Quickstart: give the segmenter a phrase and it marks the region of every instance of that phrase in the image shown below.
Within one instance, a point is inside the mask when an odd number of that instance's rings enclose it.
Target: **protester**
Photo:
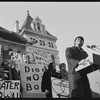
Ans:
[[[66,64],[65,63],[61,63],[59,66],[61,76],[63,77],[61,78],[68,81],[69,80],[68,77],[68,73],[66,69]]]
[[[2,70],[2,66],[4,65],[3,61],[2,63],[0,59],[0,80],[3,81],[1,80],[6,80],[7,77],[8,79],[7,72],[9,71]]]
[[[86,74],[81,74],[80,72],[76,72],[75,69],[76,68],[81,64],[84,64],[82,65],[86,64],[86,60],[85,59],[88,55],[82,48],[82,47],[84,43],[84,38],[80,36],[78,36],[74,41],[74,46],[66,48],[66,57],[68,64],[68,68],[69,84],[69,92],[70,98],[80,98],[78,97],[83,98],[92,98],[92,96],[90,86],[89,81]]]
[[[61,75],[60,74],[56,72],[56,67],[54,62],[50,63],[50,65],[49,63],[48,68],[43,74],[42,80],[41,87],[42,92],[46,92],[46,98],[52,98],[52,94],[51,81],[51,77],[61,78]]]
[[[7,59],[3,61],[1,65],[1,70],[5,71],[5,74],[7,74],[7,78],[6,76],[5,80],[12,80],[12,71],[11,64],[9,59]]]
[[[14,64],[13,69],[13,71],[14,69],[19,76],[20,76],[20,70],[18,68],[18,63],[14,62],[13,66]]]
[[[16,62],[14,62],[14,66],[15,65],[13,69],[12,66],[12,61],[8,59],[6,59],[5,61],[4,59],[4,63],[3,61],[1,65],[1,70],[6,73],[4,75],[6,74],[7,76],[6,77],[2,76],[2,80],[20,80],[20,91],[22,94],[23,88],[21,83],[21,79],[19,74],[16,69],[18,68],[15,68],[19,66],[16,65]],[[3,79],[3,77],[4,77],[4,78]]]
[[[22,96],[23,88],[21,80],[20,72],[18,68],[18,63],[17,62],[13,62],[13,66],[12,70],[13,80],[20,80],[20,96],[22,99],[23,94]]]

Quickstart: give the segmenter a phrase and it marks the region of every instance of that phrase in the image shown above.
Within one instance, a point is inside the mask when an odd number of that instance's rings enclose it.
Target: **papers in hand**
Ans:
[[[88,56],[85,60],[86,64],[85,62],[85,65],[83,64],[80,65],[74,70],[77,71],[81,70],[93,64],[93,62],[92,55]]]

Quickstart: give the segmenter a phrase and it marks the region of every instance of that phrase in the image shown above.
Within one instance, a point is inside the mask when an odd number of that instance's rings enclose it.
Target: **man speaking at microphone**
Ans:
[[[85,57],[86,59],[88,56],[88,55],[82,48],[82,47],[84,43],[84,38],[80,36],[79,36],[75,38],[74,42],[74,46],[66,48],[66,53],[65,51],[67,61],[68,63],[68,68],[69,84],[69,92],[70,98],[92,98],[92,96],[89,82],[86,74],[81,74],[80,72],[76,72],[75,70],[78,66],[82,64],[85,65],[86,63]]]

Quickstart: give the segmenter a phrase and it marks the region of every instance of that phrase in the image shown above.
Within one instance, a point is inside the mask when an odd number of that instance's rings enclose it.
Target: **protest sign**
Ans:
[[[43,66],[38,65],[34,64],[21,64],[21,68],[20,66],[21,70],[20,69],[21,74],[21,79],[23,88],[23,92],[28,93],[42,93],[41,88],[41,83],[43,72]]]
[[[52,77],[51,78],[52,92],[53,99],[54,98],[68,98],[69,94],[69,81],[64,80]]]
[[[18,80],[3,80],[5,81],[0,81],[0,98],[19,98],[20,96],[20,81]]]

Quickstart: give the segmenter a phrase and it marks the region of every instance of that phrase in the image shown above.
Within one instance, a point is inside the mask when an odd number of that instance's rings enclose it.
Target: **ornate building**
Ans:
[[[42,20],[37,16],[34,20],[30,15],[28,10],[27,12],[27,16],[21,28],[19,30],[19,23],[17,20],[14,25],[14,29],[15,33],[16,33],[27,40],[27,43],[25,45],[25,56],[26,58],[25,63],[20,66],[21,72],[21,79],[23,87],[23,97],[27,97],[38,98],[45,97],[45,95],[41,90],[41,81],[43,73],[45,69],[48,65],[50,62],[55,61],[55,62],[58,66],[60,62],[59,57],[59,52],[58,52],[56,44],[57,38],[58,37],[54,36],[47,31],[45,26],[42,22]]]
[[[19,23],[20,22],[16,21],[16,32],[25,38],[26,38],[29,44],[27,45],[26,46],[26,52],[29,56],[29,58],[28,63],[32,63],[30,64],[34,63],[46,65],[52,61],[55,61],[57,65],[58,64],[60,63],[59,58],[59,52],[58,52],[56,44],[57,38],[58,37],[54,36],[47,31],[45,26],[42,22],[42,21],[38,16],[34,19],[30,16],[29,11],[27,11],[27,15],[26,19],[23,24],[20,30],[18,29],[19,27]]]

